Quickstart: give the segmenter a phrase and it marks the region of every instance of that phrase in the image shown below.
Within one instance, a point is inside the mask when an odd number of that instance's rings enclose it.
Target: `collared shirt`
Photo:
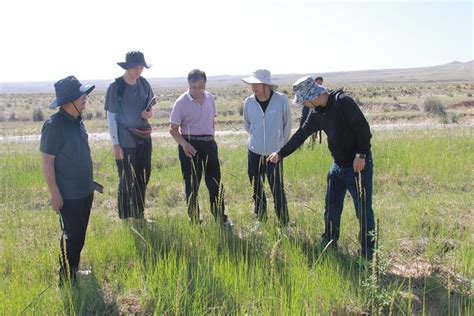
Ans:
[[[204,91],[204,96],[202,102],[200,103],[193,99],[188,89],[188,91],[184,93],[175,101],[170,117],[170,122],[180,126],[180,131],[182,135],[214,135],[214,118],[217,113],[214,97],[211,93]]]
[[[56,182],[63,199],[77,199],[85,197],[89,195],[93,192],[93,167],[89,144],[88,143],[88,135],[82,120],[72,116],[61,108],[57,113],[53,114],[44,124],[41,132],[40,151],[50,155],[55,156],[54,163]]]

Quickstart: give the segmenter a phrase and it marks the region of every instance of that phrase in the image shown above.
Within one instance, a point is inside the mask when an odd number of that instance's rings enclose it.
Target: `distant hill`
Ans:
[[[333,84],[338,83],[394,83],[398,82],[402,83],[407,82],[444,82],[463,81],[474,82],[474,60],[466,62],[454,61],[450,63],[435,66],[414,68],[394,69],[364,70],[357,71],[337,72],[317,73],[324,77],[325,82]],[[53,82],[4,82],[0,84],[0,93],[52,93]],[[235,85],[239,85],[242,83],[241,78],[247,75],[221,75],[208,77],[208,86],[213,87],[219,87]],[[163,87],[170,88],[182,88],[187,86],[185,77],[174,77],[172,78],[148,78],[151,84],[155,88]],[[306,74],[275,74],[271,77],[277,84],[284,85],[290,84],[300,77],[307,75],[314,75],[314,73]],[[105,90],[111,79],[107,80],[84,80],[82,81],[96,84],[96,90]]]

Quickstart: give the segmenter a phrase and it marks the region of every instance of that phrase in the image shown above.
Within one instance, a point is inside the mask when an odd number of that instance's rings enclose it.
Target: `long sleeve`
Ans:
[[[243,107],[243,111],[244,127],[248,134],[249,133],[250,135],[250,120],[248,114],[248,106],[247,101],[245,101]]]
[[[341,107],[342,113],[346,121],[351,129],[356,135],[357,143],[355,147],[356,153],[367,154],[370,152],[371,145],[370,141],[372,136],[370,131],[370,127],[365,117],[360,109],[353,99],[348,97],[346,97],[341,100],[343,103]]]
[[[115,113],[108,111],[107,112],[107,116],[109,133],[111,137],[112,143],[114,145],[119,144],[118,136],[118,132],[117,123],[115,117],[116,113]]]
[[[304,143],[306,139],[316,131],[319,130],[319,125],[316,119],[315,115],[310,114],[310,115],[305,122],[303,126],[296,131],[286,144],[287,145],[283,146],[279,152],[279,156],[282,158],[288,156],[294,152],[300,145]]]
[[[292,124],[291,111],[288,103],[288,99],[286,97],[285,99],[284,111],[283,122],[283,132],[285,144],[287,143],[291,133]]]

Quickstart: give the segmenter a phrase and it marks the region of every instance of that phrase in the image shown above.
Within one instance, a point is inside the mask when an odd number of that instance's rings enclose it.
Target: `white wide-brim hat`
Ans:
[[[253,75],[249,77],[243,78],[242,81],[248,84],[265,84],[273,87],[274,89],[278,87],[278,85],[274,84],[271,80],[271,72],[268,70],[264,69],[260,69],[255,71],[254,71]]]

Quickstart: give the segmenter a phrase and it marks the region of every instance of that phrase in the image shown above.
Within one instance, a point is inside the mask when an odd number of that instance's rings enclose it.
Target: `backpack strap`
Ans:
[[[115,81],[117,85],[117,100],[120,102],[123,96],[125,89],[126,85],[125,81],[122,76],[117,78],[116,77]]]
[[[344,96],[344,92],[341,87],[341,89],[329,91],[330,93],[334,93],[334,101],[337,105],[339,99],[343,94]],[[322,130],[320,129],[314,133],[317,134],[315,135],[319,134],[318,136],[319,140],[319,144],[323,143],[322,142]],[[344,118],[340,112],[339,113],[340,115],[345,122]]]
[[[342,88],[341,89],[335,90],[334,93],[334,102],[337,104],[341,97],[345,96],[345,94]],[[348,124],[347,120],[345,118],[342,113],[343,112],[339,110],[338,112],[341,118],[341,120],[347,124]]]

